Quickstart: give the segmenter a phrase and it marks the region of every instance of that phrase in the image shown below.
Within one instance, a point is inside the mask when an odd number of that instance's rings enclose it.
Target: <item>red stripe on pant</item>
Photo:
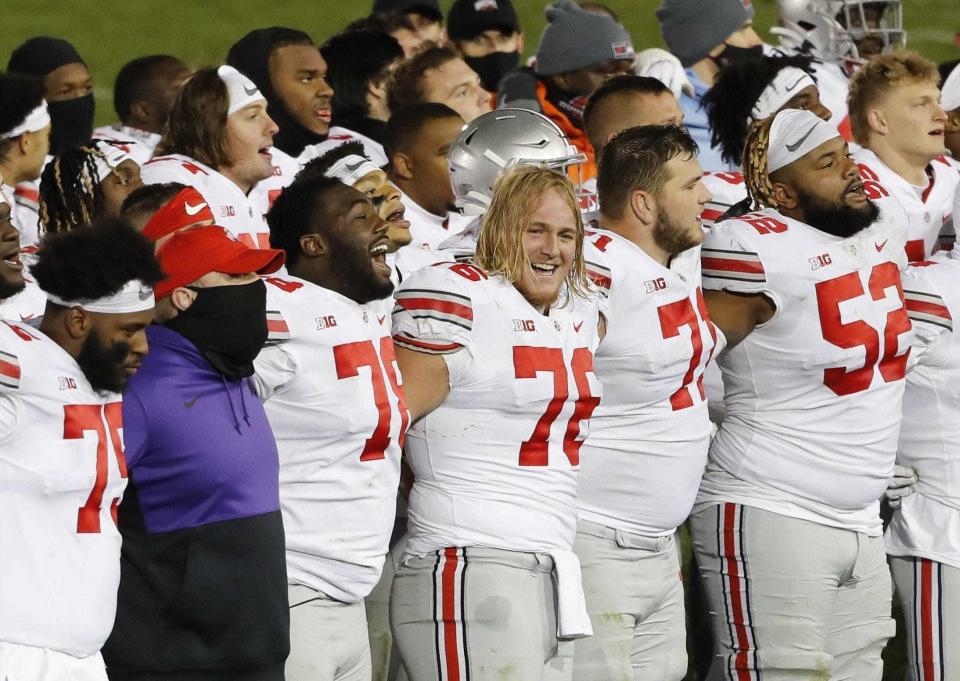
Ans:
[[[921,659],[922,681],[935,681],[934,654],[934,638],[932,591],[933,565],[931,560],[920,558],[920,596],[921,600],[920,607],[920,645],[918,646]]]
[[[736,541],[735,534],[736,504],[726,502],[724,506],[723,541],[723,554],[727,562],[729,578],[728,582],[736,641],[731,641],[737,651],[735,662],[738,681],[750,681],[751,676],[748,664],[748,658],[750,647],[747,632],[740,579],[740,569],[739,562],[736,556]]]
[[[441,581],[442,615],[444,631],[444,650],[447,672],[447,680],[452,681],[460,681],[460,668],[459,653],[457,645],[457,618],[455,598],[456,592],[455,586],[458,563],[457,548],[448,546],[443,553],[446,560],[443,570]]]

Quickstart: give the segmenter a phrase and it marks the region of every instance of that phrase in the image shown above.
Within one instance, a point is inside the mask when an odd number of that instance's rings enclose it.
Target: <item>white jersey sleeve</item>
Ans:
[[[416,479],[410,496],[408,555],[419,555],[445,547],[478,545],[521,551],[571,550],[575,528],[575,498],[580,449],[587,432],[589,417],[599,400],[600,384],[593,372],[593,350],[597,344],[598,300],[573,297],[542,315],[511,284],[466,262],[424,268],[404,281],[398,294],[394,317],[395,342],[418,351],[443,353],[450,369],[450,391],[442,404],[410,429],[406,451]]]
[[[705,172],[702,179],[712,197],[706,204],[701,216],[702,222],[705,227],[709,228],[725,213],[734,205],[746,199],[748,195],[743,173],[733,171],[725,172]]]
[[[0,328],[0,471],[0,586],[0,641],[56,650],[80,657],[92,655],[101,648],[113,626],[116,610],[121,538],[116,526],[116,509],[127,481],[122,439],[122,410],[119,395],[94,392],[74,359],[43,333],[23,324],[2,321]]]
[[[379,580],[394,523],[401,452],[409,420],[390,334],[389,301],[375,301],[362,306],[337,293],[293,277],[266,279],[268,324],[274,344],[267,347],[255,361],[257,380],[276,439],[280,458],[280,497],[286,538],[288,579],[293,583],[306,585],[343,602],[355,602],[367,596]]]
[[[727,415],[711,445],[710,463],[701,487],[700,502],[733,501],[824,524],[879,534],[878,501],[892,472],[901,417],[901,407],[907,358],[913,337],[902,294],[899,266],[904,257],[902,228],[883,220],[849,238],[834,237],[769,209],[714,225],[702,249],[705,287],[765,295],[775,302],[778,313],[717,359],[723,372]]]

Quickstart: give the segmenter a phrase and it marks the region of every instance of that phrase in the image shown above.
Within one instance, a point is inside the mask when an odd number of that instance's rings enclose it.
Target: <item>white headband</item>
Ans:
[[[43,129],[51,122],[46,101],[45,100],[25,117],[24,121],[8,132],[0,135],[0,139],[9,139],[17,137],[26,132],[36,132]]]
[[[63,307],[79,307],[91,312],[111,314],[117,314],[139,312],[152,309],[155,304],[153,289],[138,280],[131,280],[119,291],[113,295],[93,300],[64,300],[51,293],[46,292],[47,300]]]
[[[228,116],[257,101],[265,101],[265,98],[254,83],[246,76],[230,65],[222,65],[217,70],[218,75],[227,87],[229,99]]]
[[[953,69],[943,84],[941,90],[941,105],[944,110],[948,112],[960,108],[960,63]]]
[[[95,164],[97,169],[98,183],[102,181],[125,160],[131,158],[128,151],[130,146],[122,142],[98,139],[93,141],[94,147],[103,154],[105,158],[99,156],[95,156]]]
[[[775,113],[802,90],[810,86],[815,86],[815,82],[810,75],[801,69],[794,67],[787,67],[780,70],[769,85],[762,91],[753,108],[750,115],[751,121],[757,121],[766,119]]]
[[[373,172],[382,170],[372,162],[364,157],[357,155],[348,155],[332,165],[324,174],[328,177],[340,180],[344,184],[352,186],[363,177]]]
[[[808,110],[786,109],[776,114],[770,129],[767,160],[767,174],[771,173],[790,164],[827,141],[840,136],[837,129]]]

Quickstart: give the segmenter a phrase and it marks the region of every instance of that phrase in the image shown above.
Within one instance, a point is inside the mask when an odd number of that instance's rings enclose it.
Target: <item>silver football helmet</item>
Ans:
[[[876,54],[889,52],[906,45],[906,33],[903,27],[903,20],[901,0],[843,0],[841,12],[837,16],[838,21],[843,25],[858,46],[858,50],[860,58],[868,58]]]
[[[525,109],[506,108],[492,111],[478,117],[465,126],[451,146],[447,155],[450,177],[457,206],[464,214],[477,215],[485,213],[490,204],[496,180],[507,170],[518,165],[534,165],[548,167],[564,173],[571,166],[578,165],[586,160],[586,156],[575,148],[561,130],[551,121],[541,114]]]

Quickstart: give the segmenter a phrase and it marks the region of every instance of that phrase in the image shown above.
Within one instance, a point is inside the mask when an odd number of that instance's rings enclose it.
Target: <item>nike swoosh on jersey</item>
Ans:
[[[193,216],[197,215],[203,208],[208,205],[205,203],[201,203],[194,206],[186,202],[185,201],[184,206],[185,211],[188,215]]]
[[[382,325],[386,317],[385,315],[383,316],[378,316],[378,322]]]
[[[881,243],[875,243],[875,247],[877,251],[877,252],[881,252],[889,240],[885,240]]]
[[[817,127],[820,123],[815,123],[798,141],[791,145],[791,144],[786,145],[786,149],[791,152],[796,151],[801,145],[811,134]]]
[[[191,400],[184,400],[183,403],[184,407],[188,409],[191,409],[195,404],[198,401],[199,397],[197,397]]]
[[[579,332],[582,327],[583,323],[583,321],[579,321],[581,322],[573,324],[575,332]]]

